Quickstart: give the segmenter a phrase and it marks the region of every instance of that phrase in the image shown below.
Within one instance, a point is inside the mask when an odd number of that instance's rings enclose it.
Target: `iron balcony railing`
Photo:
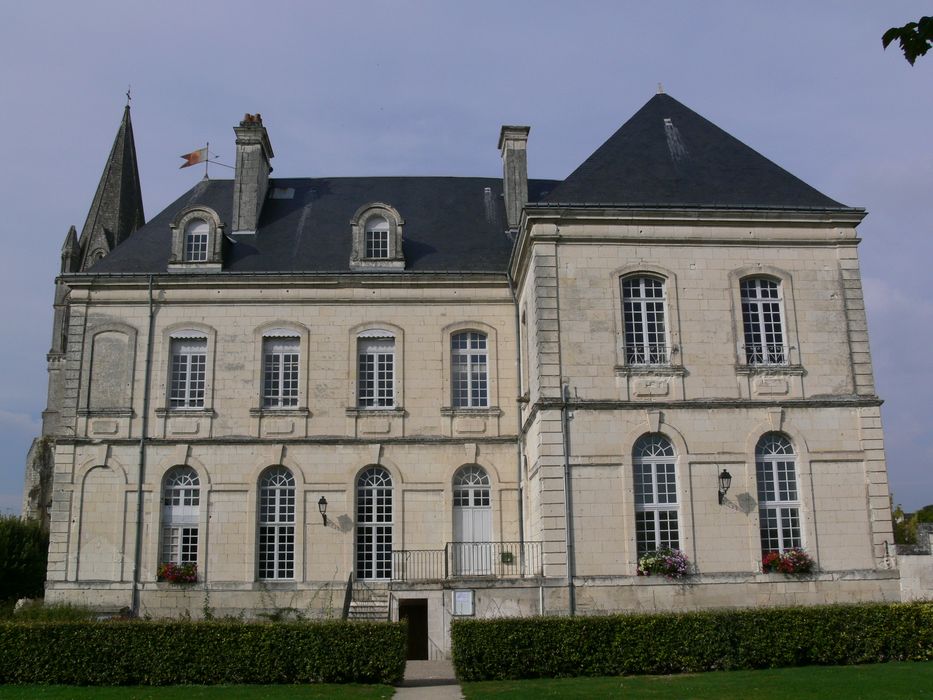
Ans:
[[[670,354],[666,344],[639,344],[625,347],[626,364],[631,365],[666,365],[670,363]]]
[[[393,550],[393,581],[419,581],[442,580],[466,577],[517,578],[542,575],[543,570],[541,542],[448,542],[443,549],[403,550]]]

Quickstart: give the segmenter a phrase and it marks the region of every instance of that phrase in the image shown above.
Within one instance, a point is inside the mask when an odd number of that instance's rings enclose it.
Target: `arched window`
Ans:
[[[295,480],[290,470],[282,466],[273,466],[264,471],[259,481],[259,512],[258,577],[265,580],[290,579],[294,578],[295,536]]]
[[[361,579],[391,579],[392,571],[393,508],[392,478],[388,471],[381,467],[369,467],[361,473],[357,481],[356,489],[357,509],[356,570],[357,577]]]
[[[637,553],[639,557],[644,554],[665,547],[679,549],[678,506],[675,455],[673,447],[668,439],[662,435],[656,433],[643,436],[633,446],[634,485]]]
[[[388,259],[390,256],[390,231],[388,222],[384,217],[378,216],[372,216],[366,221],[365,228],[365,257],[368,259]]]
[[[483,332],[467,331],[451,335],[451,372],[452,404],[453,408],[485,408],[489,406],[488,358],[487,337]]]
[[[780,552],[790,548],[802,546],[800,518],[800,504],[793,444],[781,433],[768,433],[761,438],[756,447],[756,470],[758,491],[761,545],[763,553],[774,551]]]
[[[623,277],[621,284],[623,310],[625,361],[627,365],[652,365],[667,364],[669,360],[666,325],[665,321],[666,307],[665,284],[661,279],[644,276]]]
[[[199,477],[193,468],[186,466],[177,466],[167,472],[163,481],[162,506],[161,512],[162,530],[161,564],[176,564],[197,563],[199,538],[199,513],[200,491]]]
[[[184,231],[184,262],[204,262],[208,260],[209,254],[209,232],[210,230],[208,222],[202,219],[192,219],[186,225]]]
[[[785,345],[784,325],[782,311],[781,284],[769,278],[754,277],[741,280],[740,287],[746,362],[750,365],[775,365],[786,364],[788,355]]]

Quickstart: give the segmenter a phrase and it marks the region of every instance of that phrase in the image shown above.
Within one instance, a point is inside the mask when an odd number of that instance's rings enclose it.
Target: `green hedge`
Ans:
[[[95,685],[240,684],[253,683],[271,684],[323,682],[394,683],[403,679],[406,655],[406,633],[404,623],[329,622],[295,623],[187,622],[106,621],[102,622],[34,623],[0,622],[0,683]]]
[[[859,664],[901,660],[933,660],[933,603],[872,604],[710,611],[673,614],[645,614],[598,617],[458,620],[452,624],[452,653],[459,680],[469,681],[571,676],[607,676],[629,674],[663,674],[729,669],[749,669],[816,664],[833,665]]]
[[[49,537],[38,522],[25,520],[10,516],[0,516],[0,600],[13,600],[25,597],[37,597],[43,594],[46,572]]]

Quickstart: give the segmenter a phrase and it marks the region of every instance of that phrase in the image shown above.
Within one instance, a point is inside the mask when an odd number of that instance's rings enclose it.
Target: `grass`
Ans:
[[[489,681],[463,684],[462,689],[467,700],[504,699],[588,698],[636,698],[673,700],[679,698],[703,699],[708,698],[751,698],[755,700],[823,698],[844,698],[848,700],[894,698],[901,700],[912,698],[933,698],[933,662],[896,662],[876,665],[831,667],[824,666],[663,676],[646,676]]]
[[[12,685],[0,685],[0,696],[5,700],[212,700],[277,700],[281,699],[324,700],[366,700],[391,697],[395,690],[388,685],[324,684],[310,685],[261,685],[171,686],[155,687],[133,686],[122,687],[39,685],[18,686]]]

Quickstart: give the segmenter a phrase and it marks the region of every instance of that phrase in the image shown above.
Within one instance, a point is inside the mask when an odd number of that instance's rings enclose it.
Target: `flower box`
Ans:
[[[814,561],[803,548],[790,548],[782,552],[774,551],[766,552],[762,557],[762,573],[781,573],[789,575],[798,575],[809,574],[813,572],[815,565]]]
[[[637,572],[638,576],[662,575],[671,580],[685,578],[689,572],[689,561],[686,555],[680,550],[668,548],[661,548],[655,551],[646,553],[639,558]]]
[[[178,585],[196,583],[198,579],[197,573],[197,564],[193,562],[178,564],[169,562],[161,564],[158,570],[158,580],[167,582]]]

